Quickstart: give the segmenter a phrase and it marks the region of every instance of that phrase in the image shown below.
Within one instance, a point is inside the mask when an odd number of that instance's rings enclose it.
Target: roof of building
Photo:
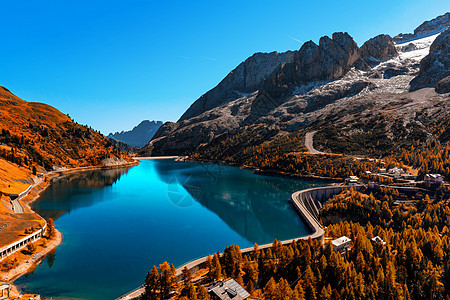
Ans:
[[[333,246],[337,247],[347,243],[351,242],[351,239],[345,236],[343,236],[334,240],[332,240],[332,242]]]
[[[9,282],[1,281],[0,282],[0,286],[1,288],[10,287],[11,284]]]
[[[222,281],[220,282],[210,289],[210,292],[214,293],[216,296],[223,300],[242,300],[248,298],[250,295],[246,290],[233,279],[228,279],[230,280]]]
[[[438,174],[427,174],[425,175],[426,177],[437,178],[442,177],[442,175]]]
[[[385,241],[378,236],[375,237],[371,239],[371,240],[376,243],[378,244],[385,245],[386,243]]]

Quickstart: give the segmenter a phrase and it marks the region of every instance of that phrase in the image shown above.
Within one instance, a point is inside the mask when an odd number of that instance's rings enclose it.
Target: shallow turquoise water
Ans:
[[[222,250],[228,245],[236,243],[242,248],[271,242],[276,238],[280,240],[307,235],[308,231],[289,203],[290,196],[294,191],[326,184],[319,181],[306,181],[252,174],[249,170],[204,163],[188,162],[176,162],[172,160],[143,160],[141,164],[130,169],[101,170],[79,173],[56,180],[32,206],[40,214],[46,218],[52,217],[64,236],[64,242],[35,269],[34,273],[19,278],[16,282],[21,289],[57,299],[113,299],[142,284],[147,272],[153,265],[168,261],[177,266],[196,258]]]

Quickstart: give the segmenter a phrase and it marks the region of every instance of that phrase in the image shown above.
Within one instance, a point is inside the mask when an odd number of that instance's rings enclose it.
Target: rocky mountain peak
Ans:
[[[109,134],[108,137],[112,138],[116,140],[121,141],[131,146],[136,147],[143,147],[149,142],[156,132],[163,124],[161,121],[154,121],[144,120],[136,126],[130,131],[123,131]]]
[[[221,105],[230,101],[246,95],[248,93],[257,90],[270,75],[284,63],[288,63],[293,61],[294,52],[288,51],[283,53],[274,52],[268,53],[256,53],[240,64],[232,71],[214,88],[202,96],[192,104],[189,108],[181,117],[179,122],[197,116],[203,112]]]
[[[367,62],[371,65],[375,65],[381,61],[387,60],[397,56],[398,54],[394,41],[389,35],[382,34],[370,39],[363,44],[360,49],[361,51],[361,55],[364,59]]]
[[[434,34],[441,32],[448,28],[450,25],[450,11],[445,14],[437,17],[436,18],[429,21],[426,21],[414,30],[414,35],[419,36],[423,36],[427,35]]]
[[[320,37],[319,46],[312,41],[305,42],[299,50],[295,52],[293,62],[285,64],[269,78],[264,86],[264,90],[270,95],[275,98],[283,97],[290,93],[293,86],[306,84],[311,82],[332,80],[343,77],[352,67],[364,68],[365,64],[361,59],[360,51],[356,43],[348,33],[339,32],[333,34],[331,38],[327,36]]]
[[[422,24],[415,29],[413,34],[409,33],[405,34],[401,33],[392,39],[397,43],[404,43],[415,39],[424,37],[436,34],[442,32],[450,26],[450,12],[448,12],[443,15],[437,17],[431,20],[423,22]]]

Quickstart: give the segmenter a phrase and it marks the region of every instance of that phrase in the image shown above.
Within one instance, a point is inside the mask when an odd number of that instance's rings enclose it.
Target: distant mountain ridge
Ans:
[[[193,103],[177,123],[167,122],[158,131],[149,144],[140,151],[140,155],[185,155],[207,151],[221,140],[231,140],[238,148],[251,145],[248,140],[235,141],[244,132],[252,136],[260,136],[259,143],[293,132],[330,124],[347,124],[349,131],[353,126],[351,122],[358,122],[363,111],[370,116],[376,115],[383,120],[393,113],[388,106],[395,101],[416,103],[419,99],[425,98],[420,105],[401,106],[394,112],[399,114],[399,118],[405,118],[403,126],[411,126],[416,112],[423,114],[429,110],[431,114],[436,101],[448,98],[449,87],[448,72],[449,68],[448,55],[448,17],[447,13],[421,25],[414,31],[416,36],[406,46],[397,42],[388,35],[382,34],[369,40],[359,47],[348,33],[337,32],[330,37],[324,35],[317,44],[312,41],[306,42],[298,51],[291,51],[286,54],[273,52],[264,54],[259,53],[252,56],[227,75],[220,83]],[[391,136],[392,125],[389,120],[383,129]],[[426,132],[426,122],[423,118],[417,126]],[[246,78],[257,78],[249,86]],[[217,154],[227,150],[217,147]],[[425,88],[432,88],[424,92],[417,90]]]
[[[116,140],[121,141],[131,146],[136,147],[142,147],[146,145],[152,138],[157,131],[164,123],[160,121],[154,121],[144,120],[139,124],[129,131],[125,131],[113,133],[111,133],[107,136]]]

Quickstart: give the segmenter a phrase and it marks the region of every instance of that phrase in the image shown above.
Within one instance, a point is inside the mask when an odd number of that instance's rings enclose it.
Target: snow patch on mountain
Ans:
[[[439,34],[440,33],[412,41],[409,42],[408,45],[412,44],[415,50],[409,51],[405,48],[404,43],[397,44],[397,49],[400,55],[397,59],[402,60],[410,59],[419,62],[429,53],[430,47]]]

